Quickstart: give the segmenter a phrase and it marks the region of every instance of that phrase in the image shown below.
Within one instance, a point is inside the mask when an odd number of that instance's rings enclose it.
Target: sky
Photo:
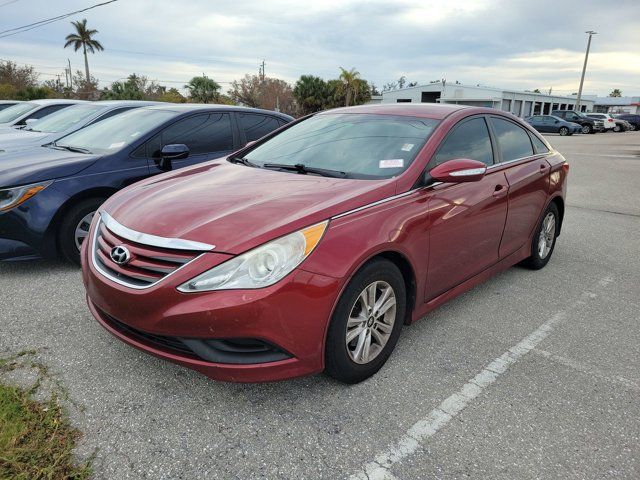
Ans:
[[[181,0],[119,0],[115,2],[33,30],[0,39],[0,59],[35,66],[41,80],[54,79],[56,74],[63,74],[68,58],[74,70],[84,68],[82,53],[63,48],[65,36],[73,30],[70,21],[85,18],[106,50],[89,57],[91,71],[104,87],[135,72],[179,90],[193,76],[205,73],[227,89],[230,82],[248,73],[256,74],[264,58],[266,75],[294,82],[302,74],[312,74],[328,79],[338,77],[339,67],[354,68],[379,88],[401,76],[423,84],[436,79],[522,90],[536,89],[562,94],[577,92],[587,40],[586,30],[595,30],[583,93],[605,96],[617,87],[626,95],[640,95],[640,0],[384,0],[317,0],[313,2],[285,0]],[[102,0],[0,0],[0,32],[94,5]]]

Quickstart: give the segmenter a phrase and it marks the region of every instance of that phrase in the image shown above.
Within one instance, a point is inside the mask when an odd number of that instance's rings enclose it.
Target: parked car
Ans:
[[[616,125],[614,119],[611,115],[602,113],[596,113],[590,112],[586,115],[591,118],[602,120],[604,125],[604,131],[607,132],[614,131]]]
[[[631,124],[632,127],[631,130],[640,130],[640,115],[638,114],[620,114],[614,116],[619,119],[624,120]]]
[[[79,104],[68,107],[53,113],[40,120],[33,122],[21,129],[7,129],[8,131],[0,132],[0,152],[10,152],[47,144],[84,127],[129,110],[136,108],[157,104],[160,102],[132,101],[117,101],[103,101]]]
[[[581,112],[579,112],[572,110],[553,110],[551,114],[570,122],[580,124],[582,128],[582,133],[587,134],[592,134],[598,132],[604,131],[604,123],[602,120],[590,118]]]
[[[614,117],[615,124],[614,131],[615,132],[624,132],[628,131],[633,130],[633,126],[628,122],[625,120],[619,119]]]
[[[0,111],[1,111],[9,107],[18,104],[16,103],[20,103],[20,101],[14,100],[0,100]]]
[[[99,209],[82,250],[83,274],[89,308],[99,323],[122,341],[152,354],[224,381],[268,381],[325,371],[343,382],[355,383],[375,374],[392,352],[403,325],[417,320],[444,302],[473,287],[495,273],[521,262],[536,270],[547,265],[562,225],[568,163],[532,128],[513,115],[488,108],[425,104],[417,105],[368,105],[321,112],[300,120],[227,157],[140,182],[115,194]]]
[[[60,254],[68,260],[79,263],[79,250],[88,232],[89,224],[94,213],[107,198],[118,190],[137,181],[171,168],[178,168],[196,164],[227,154],[291,121],[292,117],[271,111],[220,105],[166,105],[138,108],[101,121],[70,134],[46,146],[0,155],[0,259],[29,258],[35,256],[54,257]]]
[[[571,135],[575,133],[580,133],[582,130],[582,125],[575,123],[566,121],[559,117],[548,115],[537,115],[524,119],[539,132],[550,133],[557,133],[562,136]]]
[[[85,103],[84,101],[67,99],[43,99],[41,100],[34,100],[18,103],[0,111],[0,129],[11,127],[21,127],[25,125],[30,121],[38,120],[66,107],[80,103]]]

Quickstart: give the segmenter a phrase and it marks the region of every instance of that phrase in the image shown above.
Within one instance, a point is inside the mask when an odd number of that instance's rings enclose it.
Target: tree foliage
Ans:
[[[204,75],[193,77],[185,87],[189,92],[189,100],[198,103],[208,103],[217,102],[219,98],[221,86],[214,80]]]
[[[17,91],[31,87],[36,87],[38,83],[38,75],[35,71],[33,66],[18,66],[15,62],[9,61],[0,61],[0,84],[9,85]]]
[[[133,73],[127,77],[125,82],[116,81],[108,88],[103,89],[101,93],[101,99],[118,100],[158,100],[166,91],[166,87],[160,86],[157,82],[149,80],[145,75],[140,75]]]
[[[297,104],[300,113],[305,115],[322,110],[326,106],[329,95],[329,89],[327,83],[322,78],[311,75],[302,75],[296,83],[293,89],[293,94]]]
[[[622,95],[622,93],[620,89],[616,88],[609,94],[609,97],[621,97]]]
[[[163,102],[176,103],[185,103],[187,100],[176,88],[172,87],[161,94],[156,100]]]
[[[293,90],[289,84],[285,81],[280,79],[247,74],[241,79],[232,82],[228,94],[231,100],[239,104],[255,108],[261,108],[271,110],[278,110],[284,113],[291,114],[295,113],[295,106]]]

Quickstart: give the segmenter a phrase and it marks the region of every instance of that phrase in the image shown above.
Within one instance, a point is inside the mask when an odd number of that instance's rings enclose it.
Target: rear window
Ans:
[[[247,142],[254,141],[270,133],[274,130],[280,127],[280,124],[276,118],[264,115],[240,113],[239,116],[240,124],[245,133]]]
[[[530,156],[534,153],[530,137],[528,133],[521,127],[507,120],[500,119],[495,117],[491,117],[491,122],[496,135],[499,149],[501,153],[501,162],[509,161]]]

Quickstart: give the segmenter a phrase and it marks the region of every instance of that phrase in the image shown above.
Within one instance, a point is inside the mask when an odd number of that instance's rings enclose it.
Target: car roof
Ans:
[[[29,100],[28,103],[36,104],[42,106],[64,104],[89,103],[85,100],[65,99],[37,99],[35,100]]]
[[[370,104],[348,107],[342,107],[326,111],[321,113],[359,113],[389,115],[396,115],[420,117],[442,120],[452,113],[465,109],[471,109],[478,110],[477,107],[453,104],[436,104],[432,103],[426,104],[398,103],[394,104]],[[490,112],[493,109],[485,109]]]
[[[23,101],[19,100],[0,100],[0,104],[4,104],[8,103],[15,104],[19,103],[23,103]]]
[[[164,104],[145,107],[147,109],[172,111],[180,113],[202,111],[222,111],[220,110],[250,113],[259,113],[273,115],[288,120],[292,119],[292,117],[283,113],[269,110],[255,108],[221,104],[191,104],[187,103],[183,104],[163,103]]]
[[[167,102],[150,101],[138,100],[102,100],[98,101],[90,102],[90,103],[98,105],[111,106],[144,106],[161,105],[165,105]]]

